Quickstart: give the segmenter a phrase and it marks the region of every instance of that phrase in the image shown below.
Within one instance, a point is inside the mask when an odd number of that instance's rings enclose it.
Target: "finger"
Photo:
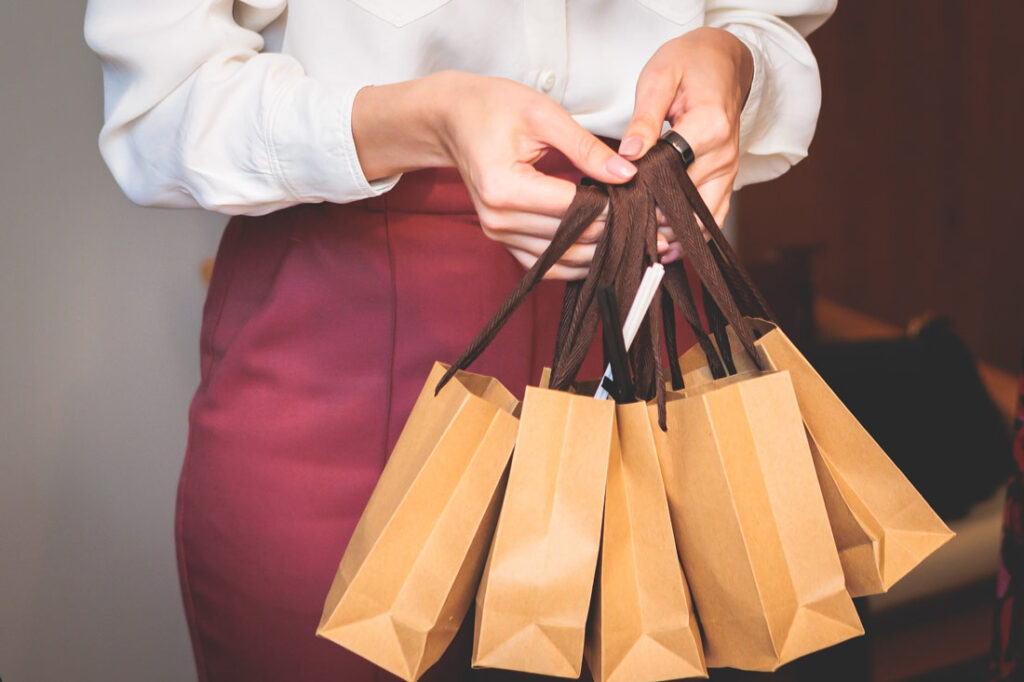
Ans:
[[[682,247],[677,241],[669,246],[665,252],[661,254],[661,263],[666,264],[682,259],[683,255]]]
[[[596,248],[594,244],[577,244],[569,247],[557,262],[562,265],[575,268],[587,268],[592,261]],[[506,248],[519,250],[538,257],[551,245],[549,240],[523,235],[509,235],[507,239],[503,239],[502,243]]]
[[[635,166],[610,148],[594,135],[582,127],[566,112],[556,105],[536,112],[540,131],[539,138],[560,151],[580,170],[587,175],[605,183],[620,184],[629,180],[636,174],[637,170]]]
[[[527,163],[515,164],[512,169],[481,173],[466,184],[473,192],[478,211],[482,216],[486,211],[499,212],[507,211],[539,214],[561,219],[576,194],[576,185],[569,181],[546,175]]]
[[[540,214],[560,219],[565,213],[576,194],[576,185],[569,181],[544,174],[528,164],[519,164],[511,175],[503,173],[494,178],[488,178],[479,183],[479,197],[487,207],[496,210]],[[607,206],[599,218],[603,220],[607,215]]]
[[[555,234],[561,222],[559,218],[539,214],[516,211],[503,211],[499,212],[485,211],[480,218],[481,226],[490,237],[499,241],[504,241],[500,235],[509,234],[529,235],[550,240]],[[605,228],[605,223],[604,219],[599,219],[586,228],[577,243],[594,243],[599,239]]]
[[[673,229],[671,227],[667,228],[659,228],[659,234],[664,235],[669,246],[673,246],[679,243]],[[706,242],[711,239],[710,235],[698,218],[697,223]]]
[[[634,159],[642,157],[658,140],[669,110],[678,88],[678,77],[674,72],[663,67],[650,65],[642,71],[637,83],[633,116],[624,133],[618,151],[627,158]]]
[[[577,280],[585,278],[588,272],[588,268],[578,268],[570,267],[559,264],[555,264],[544,275],[543,279],[548,280]],[[519,249],[509,248],[510,252],[522,266],[525,269],[529,269],[537,261],[537,256]]]

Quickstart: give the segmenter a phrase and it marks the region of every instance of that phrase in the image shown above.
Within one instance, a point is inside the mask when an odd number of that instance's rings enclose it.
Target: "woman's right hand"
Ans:
[[[531,266],[548,245],[575,192],[574,183],[542,174],[533,165],[551,148],[557,149],[585,174],[605,183],[618,184],[631,179],[637,168],[575,122],[558,103],[524,85],[505,79],[451,71],[393,85],[365,88],[357,95],[353,109],[353,131],[362,168],[368,178],[375,179],[425,167],[457,167],[470,193],[486,236],[503,244],[526,269]],[[604,220],[598,220],[546,275],[554,279],[579,279],[586,275]]]

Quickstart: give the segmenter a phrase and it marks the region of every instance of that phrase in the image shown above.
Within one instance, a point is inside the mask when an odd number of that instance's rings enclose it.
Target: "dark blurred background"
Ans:
[[[1024,4],[1016,0],[847,0],[810,40],[820,64],[824,92],[821,117],[809,158],[777,181],[744,189],[740,194],[741,248],[753,258],[780,247],[820,245],[814,257],[814,283],[820,295],[899,326],[926,310],[947,315],[976,355],[1010,372],[1019,367],[1024,337],[1024,220],[1022,213],[1024,146],[1024,58],[1021,51]]]

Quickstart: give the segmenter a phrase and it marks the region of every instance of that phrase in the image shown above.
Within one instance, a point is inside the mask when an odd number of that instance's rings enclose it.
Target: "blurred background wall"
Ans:
[[[136,680],[178,682],[196,679],[177,586],[172,530],[175,485],[185,446],[187,405],[198,379],[198,325],[204,291],[197,265],[214,252],[224,219],[199,212],[145,210],[131,206],[116,187],[99,156],[95,142],[102,121],[100,68],[82,39],[83,2],[41,2],[6,0],[0,3],[0,283],[0,677],[13,682],[100,681]]]
[[[1021,202],[1024,156],[1024,60],[1020,52],[1020,32],[1024,22],[1024,3],[1014,0],[971,2],[964,0],[840,0],[837,14],[810,38],[821,68],[824,92],[821,117],[809,158],[777,181],[741,191],[742,250],[752,257],[783,246],[820,245],[814,257],[815,284],[820,294],[899,326],[925,311],[948,315],[978,357],[1015,372],[1024,346],[1024,219]]]

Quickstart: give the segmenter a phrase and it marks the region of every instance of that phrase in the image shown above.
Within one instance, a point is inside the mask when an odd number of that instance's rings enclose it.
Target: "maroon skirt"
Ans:
[[[314,636],[323,602],[347,542],[434,360],[453,362],[520,279],[524,271],[503,247],[483,236],[466,189],[454,170],[432,170],[409,174],[386,196],[348,205],[302,205],[266,216],[232,218],[222,239],[204,311],[201,338],[201,382],[191,406],[189,441],[177,498],[176,539],[181,583],[200,681],[349,682],[396,679],[335,644]],[[518,395],[550,363],[563,286],[545,281],[470,369],[497,377]],[[468,627],[425,679],[455,682],[482,676],[470,671]],[[599,366],[591,356],[581,376],[597,376]],[[573,180],[573,173],[564,162],[554,172]]]

